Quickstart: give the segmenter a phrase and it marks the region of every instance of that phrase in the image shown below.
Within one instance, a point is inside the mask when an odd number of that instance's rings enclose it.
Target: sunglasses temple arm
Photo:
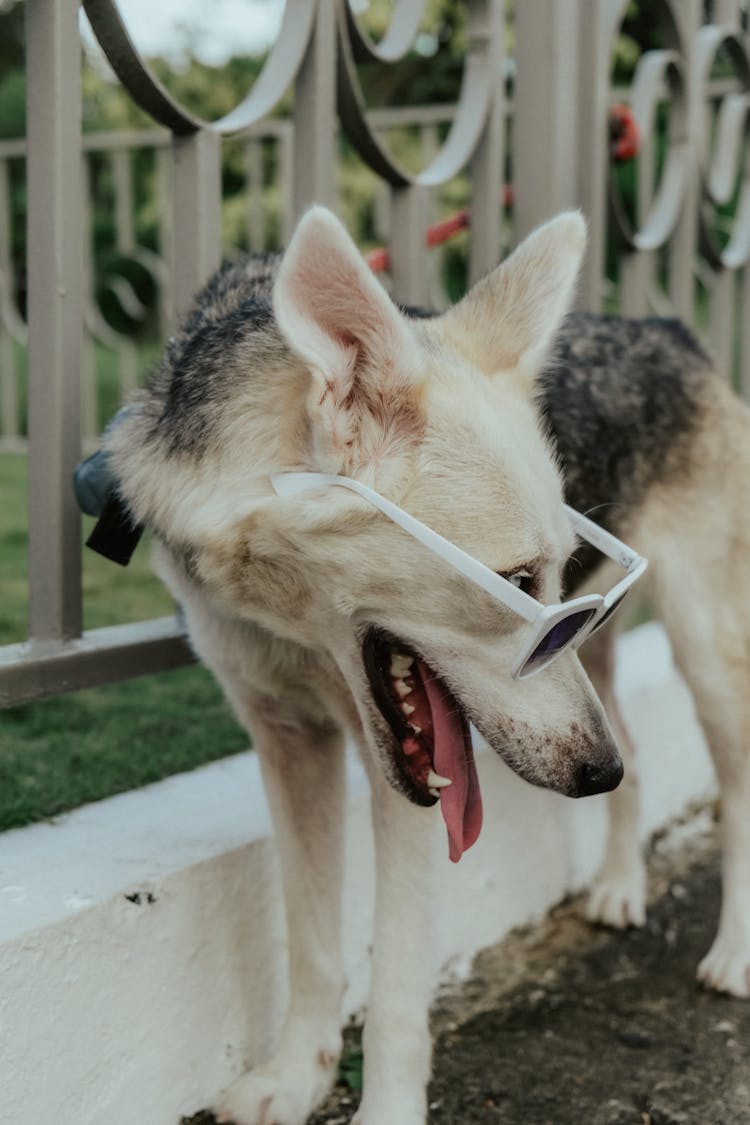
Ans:
[[[624,569],[629,571],[634,569],[643,561],[642,557],[605,529],[571,507],[564,505],[576,530],[590,543],[606,556],[619,563]]]
[[[527,621],[532,622],[538,619],[540,611],[539,603],[433,530],[369,487],[351,478],[330,474],[300,473],[277,474],[271,477],[272,486],[279,496],[289,497],[321,485],[336,485],[347,488],[371,503],[390,519],[429,550],[488,593],[497,601],[512,609]]]

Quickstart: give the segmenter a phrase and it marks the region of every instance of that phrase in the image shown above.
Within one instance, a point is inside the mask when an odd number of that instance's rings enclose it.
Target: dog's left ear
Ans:
[[[494,271],[476,284],[462,300],[441,318],[442,327],[451,343],[481,370],[489,374],[515,369],[532,379],[541,368],[557,331],[572,302],[576,281],[586,244],[586,224],[580,212],[564,212],[537,229]]]
[[[279,327],[293,351],[305,362],[313,379],[308,402],[319,453],[335,467],[337,458],[355,451],[360,462],[391,434],[410,412],[409,403],[418,382],[419,352],[408,324],[373,275],[341,223],[326,208],[314,207],[301,219],[282,261],[274,290],[274,310]]]

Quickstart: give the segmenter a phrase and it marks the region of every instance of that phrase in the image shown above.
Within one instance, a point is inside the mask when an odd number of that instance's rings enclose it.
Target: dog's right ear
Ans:
[[[474,286],[464,298],[441,318],[442,329],[453,346],[484,372],[492,374],[502,371],[517,370],[530,381],[542,366],[561,323],[571,304],[586,242],[586,224],[580,212],[564,212],[533,231],[501,265]]]
[[[379,438],[385,442],[403,417],[419,379],[419,352],[408,324],[373,275],[341,223],[326,208],[314,207],[301,219],[282,261],[274,289],[273,303],[277,322],[291,349],[306,363],[313,380],[308,402],[316,433],[317,451],[330,468],[338,469],[343,454],[349,460],[359,446],[360,461],[375,453]]]

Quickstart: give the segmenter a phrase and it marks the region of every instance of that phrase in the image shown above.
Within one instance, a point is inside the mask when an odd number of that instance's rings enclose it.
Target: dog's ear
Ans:
[[[367,456],[361,445],[373,446],[377,439],[372,422],[382,440],[406,413],[414,413],[409,404],[419,380],[419,353],[409,325],[372,274],[346,230],[329,211],[315,206],[301,219],[280,266],[273,297],[276,320],[291,349],[307,364],[313,383],[308,401],[320,454],[335,457],[358,446],[360,463]]]
[[[576,281],[586,242],[586,224],[580,212],[564,212],[537,229],[494,271],[476,284],[464,298],[440,319],[449,341],[481,370],[489,374],[514,368],[530,379],[540,370],[559,327],[572,302]]]

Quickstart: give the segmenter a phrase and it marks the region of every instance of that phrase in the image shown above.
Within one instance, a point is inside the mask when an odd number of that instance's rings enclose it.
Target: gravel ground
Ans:
[[[719,859],[715,828],[709,810],[703,810],[653,843],[649,865],[652,903],[646,928],[618,934],[588,926],[580,917],[581,901],[564,902],[540,925],[516,932],[478,957],[470,980],[440,993],[433,1014],[436,1043],[430,1095],[430,1125],[733,1125],[750,1125],[750,1003],[702,991],[695,983],[695,967],[714,937],[719,901]],[[310,1125],[342,1125],[349,1121],[359,1095],[343,1084],[336,1087],[324,1109],[311,1118]],[[358,1030],[347,1033],[349,1052],[357,1052]]]

